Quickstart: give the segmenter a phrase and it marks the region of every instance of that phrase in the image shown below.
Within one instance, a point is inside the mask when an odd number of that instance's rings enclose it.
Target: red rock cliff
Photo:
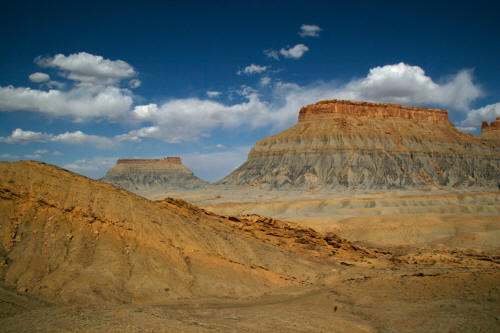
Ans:
[[[497,117],[495,121],[491,122],[488,126],[488,122],[484,121],[482,123],[481,129],[484,134],[484,132],[495,131],[500,131],[500,117]]]
[[[406,119],[450,123],[447,111],[439,109],[406,106],[397,104],[363,102],[343,100],[325,100],[303,107],[300,111],[298,121],[318,120],[329,119],[339,114],[343,114],[355,116],[376,118],[397,117]]]
[[[177,164],[181,165],[182,163],[181,158],[179,157],[165,157],[167,158],[159,159],[119,159],[116,164],[139,164],[137,163],[144,164],[153,164],[160,163]]]

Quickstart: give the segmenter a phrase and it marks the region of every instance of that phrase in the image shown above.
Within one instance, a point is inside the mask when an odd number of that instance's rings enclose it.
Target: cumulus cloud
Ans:
[[[30,75],[29,76],[30,81],[37,83],[40,83],[45,82],[50,80],[50,76],[47,74],[39,72],[35,72]]]
[[[208,181],[216,181],[226,176],[244,162],[247,158],[248,153],[252,147],[248,146],[239,146],[226,151],[219,151],[211,153],[201,153],[197,152],[181,155],[184,164],[194,172],[196,176]]]
[[[114,86],[99,87],[91,86],[79,86],[67,91],[63,91],[51,89],[47,91],[22,87],[6,86],[8,87],[0,87],[0,111],[31,111],[44,113],[53,116],[68,116],[72,118],[76,121],[83,121],[93,118],[105,118],[114,120],[128,112],[133,102],[132,97],[128,91]]]
[[[298,44],[288,49],[282,48],[280,50],[280,54],[286,58],[298,59],[302,57],[309,49],[306,45],[302,44]]]
[[[481,126],[482,121],[492,122],[498,117],[500,117],[500,103],[494,103],[496,104],[491,104],[480,108],[471,110],[467,114],[467,118],[461,121],[458,128],[465,131],[473,131],[479,129]]]
[[[278,51],[270,49],[268,50],[264,50],[264,54],[269,58],[276,59],[274,60],[279,60],[279,55]]]
[[[221,94],[221,92],[217,91],[206,91],[206,93],[207,97],[211,98],[215,98],[220,96]]]
[[[252,64],[248,66],[247,66],[242,70],[240,70],[236,73],[239,75],[243,75],[243,74],[247,75],[251,75],[261,73],[267,70],[268,68],[268,66],[263,66]]]
[[[319,33],[322,29],[319,26],[315,25],[302,24],[300,30],[298,34],[302,37],[319,37]]]
[[[136,119],[144,122],[153,123],[153,125],[134,130],[125,135],[120,136],[120,140],[128,140],[135,141],[143,137],[158,139],[171,143],[178,143],[184,141],[196,141],[200,136],[207,135],[215,128],[236,128],[244,123],[254,128],[268,122],[268,116],[269,108],[266,103],[260,100],[256,92],[251,89],[242,89],[241,93],[247,101],[233,105],[227,105],[215,101],[192,98],[171,100],[159,106],[154,104],[136,106],[133,112]]]
[[[450,107],[456,110],[467,110],[469,103],[481,95],[480,89],[473,83],[471,71],[461,71],[438,84],[419,67],[401,63],[372,68],[365,77],[342,84],[338,82],[318,82],[307,86],[277,81],[268,84],[272,101],[267,101],[255,88],[244,86],[237,92],[244,98],[243,102],[229,105],[216,101],[193,98],[170,100],[163,104],[150,104],[136,106],[132,112],[134,120],[148,125],[117,137],[118,140],[139,141],[143,138],[151,138],[173,143],[198,140],[201,136],[209,136],[214,129],[230,129],[245,125],[249,129],[266,126],[271,126],[278,130],[288,127],[296,122],[298,113],[301,107],[321,100],[333,98],[432,106],[437,107]]]
[[[57,135],[39,132],[27,131],[18,128],[13,131],[9,137],[0,137],[0,142],[15,144],[24,144],[34,142],[58,142],[70,144],[89,144],[101,149],[105,149],[113,147],[116,143],[114,141],[108,138],[100,136],[86,134],[80,131],[62,133]],[[41,155],[40,151],[36,152],[36,154]]]
[[[344,98],[359,99],[407,104],[432,104],[447,107],[451,107],[465,111],[471,102],[481,96],[481,91],[479,87],[473,83],[471,70],[463,70],[448,78],[448,80],[441,84],[436,83],[430,77],[426,75],[423,69],[417,66],[413,66],[403,63],[376,67],[371,69],[366,77],[358,80],[351,81],[340,93]]]
[[[67,56],[62,54],[57,54],[52,57],[37,57],[34,62],[41,67],[50,67],[59,69],[62,76],[71,80],[82,82],[88,82],[110,84],[116,83],[123,79],[130,78],[137,74],[133,67],[124,61],[120,60],[115,60],[105,59],[101,56],[90,54],[86,52],[78,52],[80,53],[71,54]]]

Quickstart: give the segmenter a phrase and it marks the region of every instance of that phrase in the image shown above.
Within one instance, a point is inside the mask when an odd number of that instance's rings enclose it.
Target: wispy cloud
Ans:
[[[15,160],[19,159],[19,156],[18,155],[14,155],[6,153],[2,153],[4,154],[0,154],[0,159],[3,160]]]
[[[188,154],[181,155],[184,164],[194,172],[196,176],[208,181],[215,181],[220,179],[227,175],[235,169],[245,161],[251,148],[250,146],[240,146],[224,151],[220,151],[209,153],[200,153],[196,152]]]
[[[0,137],[0,142],[15,144],[19,143],[21,144],[25,144],[33,142],[58,142],[70,144],[88,144],[101,149],[107,149],[112,147],[116,144],[113,140],[106,137],[86,134],[80,131],[62,133],[57,135],[39,132],[27,131],[18,128],[13,131],[9,137]],[[39,150],[33,154],[38,155],[49,151],[43,150]]]
[[[79,173],[84,173],[92,177],[97,178],[104,176],[105,172],[113,166],[116,162],[118,158],[116,157],[96,157],[89,159],[79,159],[67,164],[63,165],[63,167],[72,171]]]
[[[319,26],[315,25],[302,24],[300,28],[299,35],[304,38],[305,37],[319,37],[319,33],[322,29]]]
[[[269,58],[276,59],[274,60],[279,60],[279,54],[277,50],[267,49],[269,50],[264,50],[264,54]]]
[[[220,96],[222,93],[218,91],[206,91],[206,93],[207,97],[211,98],[215,98]]]
[[[264,66],[252,64],[248,66],[247,66],[242,70],[240,70],[236,73],[239,75],[243,75],[243,74],[247,75],[251,75],[260,73],[265,72],[268,68],[268,66]]]
[[[37,83],[45,82],[50,80],[50,76],[48,74],[39,72],[36,72],[29,75],[30,82],[31,81]]]

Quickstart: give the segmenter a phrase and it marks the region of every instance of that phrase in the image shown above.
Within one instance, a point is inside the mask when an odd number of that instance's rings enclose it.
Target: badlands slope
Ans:
[[[407,189],[430,185],[457,188],[476,187],[498,189],[500,180],[500,147],[498,139],[489,134],[487,139],[459,131],[450,122],[447,111],[443,110],[387,104],[335,100],[326,100],[301,108],[296,125],[280,133],[257,142],[249,154],[246,162],[217,184],[228,186],[252,186],[267,189],[315,189],[334,191],[345,189]],[[492,124],[488,132],[498,132],[500,128]]]
[[[450,249],[396,249],[391,252],[360,247],[332,234],[324,234],[284,221],[253,215],[217,215],[177,199],[151,201],[114,186],[86,178],[56,167],[36,162],[1,163],[0,168],[0,330],[7,332],[87,331],[124,332],[386,332],[392,331],[433,332],[497,331],[500,319],[499,304],[500,257],[497,251]]]
[[[160,159],[119,159],[114,167],[111,168],[101,180],[102,181],[115,185],[136,193],[146,196],[153,193],[183,189],[190,190],[202,188],[208,184],[194,175],[193,172],[183,165],[180,157],[167,157]]]

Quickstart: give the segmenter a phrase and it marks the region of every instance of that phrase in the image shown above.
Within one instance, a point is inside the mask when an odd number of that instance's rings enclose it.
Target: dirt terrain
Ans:
[[[333,232],[341,236],[364,245],[384,247],[404,246],[445,245],[450,247],[484,249],[500,249],[500,191],[445,193],[435,190],[425,191],[394,191],[367,193],[338,193],[333,196],[319,193],[306,195],[301,200],[299,195],[284,193],[269,198],[262,197],[261,201],[237,201],[237,195],[219,194],[217,199],[209,199],[217,196],[207,194],[207,198],[192,197],[191,201],[199,204],[209,210],[223,214],[241,214],[254,213],[292,221],[312,228],[320,232]]]
[[[441,244],[429,244],[421,246],[362,247],[330,232],[323,232],[279,219],[244,213],[238,215],[216,214],[178,199],[148,200],[116,187],[86,178],[56,167],[34,162],[0,163],[0,330],[6,332],[58,331],[193,332],[402,332],[496,332],[500,327],[500,253],[497,248],[472,249],[456,248]]]

